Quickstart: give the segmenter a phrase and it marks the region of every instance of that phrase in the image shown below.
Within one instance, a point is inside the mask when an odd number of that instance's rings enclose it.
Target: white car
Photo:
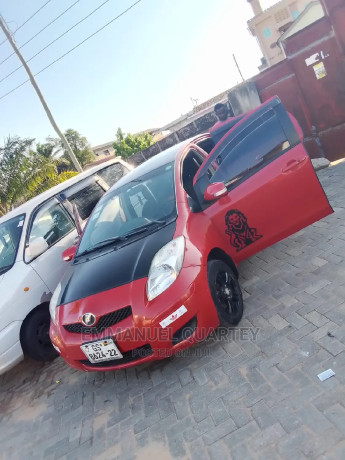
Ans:
[[[85,221],[100,198],[110,186],[133,168],[119,158],[87,170],[39,195],[0,218],[0,375],[22,360],[25,354],[35,360],[49,360],[58,356],[49,339],[49,302],[52,294],[68,265],[61,257],[62,252],[77,241],[78,235],[72,211],[74,202],[81,219]]]

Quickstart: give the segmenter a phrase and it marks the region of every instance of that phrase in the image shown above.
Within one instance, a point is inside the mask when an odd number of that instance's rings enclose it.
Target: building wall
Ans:
[[[92,147],[92,149],[97,159],[101,159],[106,158],[113,156],[115,152],[111,141],[110,143],[104,144],[98,146]]]
[[[289,29],[283,36],[285,39],[292,35],[296,34],[298,32],[313,23],[325,16],[323,8],[320,2],[313,2],[308,8],[307,14],[302,15]]]
[[[307,0],[281,0],[281,1],[257,15],[248,22],[248,26],[251,32],[257,39],[268,67],[272,66],[285,59],[284,53],[277,43],[278,40],[287,27],[296,19],[310,2]]]

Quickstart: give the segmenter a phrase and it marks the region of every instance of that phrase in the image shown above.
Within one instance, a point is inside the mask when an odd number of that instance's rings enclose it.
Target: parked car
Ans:
[[[241,261],[331,213],[331,208],[300,139],[301,131],[295,119],[286,112],[278,98],[273,98],[256,109],[220,128],[227,133],[218,141],[219,131],[198,136],[172,147],[149,160],[119,181],[100,200],[90,217],[71,264],[54,293],[50,303],[51,322],[50,335],[52,342],[67,364],[79,370],[108,370],[121,368],[168,356],[203,339],[220,324],[226,326],[238,324],[243,314],[243,301],[236,267]]]
[[[50,319],[48,305],[52,294],[67,267],[66,263],[61,258],[61,252],[73,244],[78,237],[71,209],[75,203],[81,219],[85,221],[100,198],[113,184],[133,168],[118,158],[88,170],[54,187],[23,204],[0,218],[0,370],[0,374],[13,366],[22,359],[24,354],[38,360],[46,360],[56,357],[56,353],[49,339],[49,327]]]

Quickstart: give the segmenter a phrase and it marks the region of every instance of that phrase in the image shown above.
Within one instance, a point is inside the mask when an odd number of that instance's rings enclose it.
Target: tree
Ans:
[[[7,138],[3,147],[0,147],[0,216],[6,213],[15,206],[25,201],[76,174],[76,172],[58,174],[58,167],[62,160],[44,156],[32,150],[34,139],[22,139],[16,136]]]
[[[25,165],[27,162],[27,157],[29,150],[33,143],[34,139],[21,139],[18,137],[9,138],[5,142],[4,146],[0,148],[0,214],[2,215],[9,211],[16,201],[26,193],[27,189],[25,169]]]
[[[48,142],[43,144],[37,143],[36,146],[36,152],[41,155],[47,158],[50,158],[56,155],[57,153],[58,152],[54,151],[56,147],[54,143],[50,142]]]
[[[112,144],[115,151],[115,155],[120,156],[126,158],[136,153],[146,149],[154,143],[153,138],[148,132],[137,134],[129,134],[125,135],[120,127],[119,127],[116,134],[116,141]]]
[[[78,131],[72,129],[68,129],[64,134],[66,138],[74,153],[82,167],[91,162],[95,160],[95,156],[86,138],[82,136]],[[60,139],[47,138],[47,140],[55,145],[61,151],[63,151],[63,157],[68,161],[69,169],[75,169],[66,150]]]

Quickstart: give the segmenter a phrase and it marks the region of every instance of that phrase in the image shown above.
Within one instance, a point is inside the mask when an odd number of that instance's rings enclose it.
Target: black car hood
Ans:
[[[59,295],[58,304],[64,304],[126,284],[141,278],[147,277],[153,257],[163,246],[173,239],[176,226],[175,221],[155,231],[149,231],[145,234],[136,237],[125,244],[118,247],[104,249],[100,250],[78,259],[70,266],[61,282],[62,288]]]

